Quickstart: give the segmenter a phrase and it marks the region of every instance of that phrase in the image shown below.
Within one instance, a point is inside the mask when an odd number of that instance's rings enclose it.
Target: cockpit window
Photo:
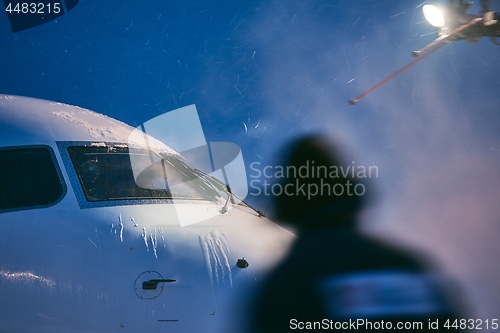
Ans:
[[[182,161],[169,155],[162,156],[158,153],[143,149],[131,149],[121,146],[117,147],[107,146],[103,147],[87,146],[69,146],[68,152],[87,201],[96,202],[122,200],[152,199],[211,200],[221,199],[221,193],[197,171],[190,168]]]
[[[7,211],[51,206],[59,201],[65,193],[66,188],[63,182],[51,148],[45,147],[19,147],[0,150],[0,211]]]

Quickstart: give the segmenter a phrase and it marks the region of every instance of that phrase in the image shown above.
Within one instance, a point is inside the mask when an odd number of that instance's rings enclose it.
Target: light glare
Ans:
[[[444,25],[444,17],[441,11],[436,7],[432,5],[424,5],[422,10],[425,17],[428,22],[435,27],[443,27]]]

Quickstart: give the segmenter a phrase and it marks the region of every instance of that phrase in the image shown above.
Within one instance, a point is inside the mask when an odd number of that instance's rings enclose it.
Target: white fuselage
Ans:
[[[1,168],[0,196],[0,332],[221,332],[238,332],[244,325],[252,292],[267,270],[283,256],[294,237],[288,232],[244,206],[229,203],[229,211],[220,213],[225,200],[181,200],[174,204],[168,200],[93,198],[66,148],[95,146],[111,150],[131,143],[129,136],[134,129],[122,123],[91,111],[67,105],[23,97],[0,95],[0,163],[8,163],[8,157],[39,149],[48,152],[56,170],[53,177],[60,182],[60,190],[33,189],[35,199],[21,194],[19,199],[14,200],[15,183],[30,178],[16,173],[14,168]],[[178,219],[179,208],[195,216],[210,216],[196,223],[182,227]],[[170,158],[182,158],[158,141],[150,149],[160,151]],[[22,166],[20,173],[43,167],[35,161]],[[152,280],[171,280],[158,282],[154,288],[144,288],[143,283]],[[235,264],[244,257],[249,267],[241,268]],[[39,185],[31,181],[26,187]]]

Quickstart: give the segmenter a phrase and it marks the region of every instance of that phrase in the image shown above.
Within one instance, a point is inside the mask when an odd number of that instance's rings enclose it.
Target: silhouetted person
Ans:
[[[333,154],[326,139],[316,136],[301,139],[287,147],[283,169],[288,171],[288,176],[280,183],[283,193],[275,198],[277,217],[298,228],[298,238],[289,256],[268,278],[257,297],[252,320],[254,332],[283,332],[316,329],[353,329],[379,332],[390,327],[392,331],[397,331],[398,323],[412,326],[415,332],[429,331],[440,332],[436,325],[442,329],[448,319],[454,319],[451,309],[437,282],[410,256],[402,252],[380,244],[358,233],[355,228],[356,216],[363,206],[367,190],[363,174],[347,169],[353,162],[341,163]],[[449,320],[449,328],[441,331],[453,331],[453,320]],[[412,332],[407,325],[401,331]],[[312,195],[316,188],[324,190]]]

